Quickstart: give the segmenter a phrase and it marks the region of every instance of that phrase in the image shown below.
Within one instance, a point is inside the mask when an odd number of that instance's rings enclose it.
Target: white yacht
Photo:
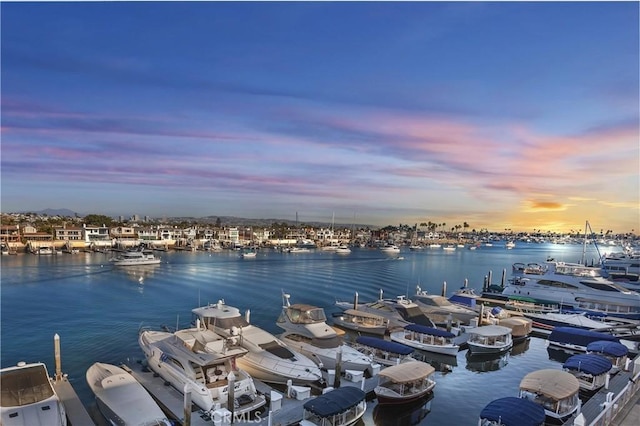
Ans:
[[[478,312],[470,308],[455,304],[450,301],[444,296],[429,294],[418,286],[416,288],[416,293],[411,299],[418,305],[423,312],[433,320],[440,322],[446,321],[450,314],[452,321],[458,321],[467,325],[473,319],[478,319]]]
[[[304,304],[297,304],[291,305],[289,301],[291,295],[283,294],[283,304],[282,311],[276,323],[280,327],[286,331],[279,337],[291,347],[298,350],[319,364],[329,369],[335,369],[338,354],[341,353],[341,363],[343,370],[354,370],[367,372],[371,375],[375,374],[378,365],[373,363],[372,359],[344,343],[333,328],[326,323],[326,317],[323,309],[312,305]]]
[[[126,370],[114,365],[96,362],[86,371],[86,379],[89,386],[95,395],[97,407],[106,419],[115,425],[165,426],[172,426],[171,422],[167,419],[163,412],[143,386]]]
[[[351,249],[346,245],[345,244],[341,244],[335,249],[335,253],[338,254],[349,254],[351,253]]]
[[[599,268],[589,267],[580,264],[560,262],[549,260],[545,264],[533,263],[515,263],[513,267],[512,278],[501,294],[511,299],[548,304],[557,304],[563,307],[630,319],[640,319],[640,294],[622,287],[616,283],[603,277]]]
[[[0,369],[0,387],[1,391],[0,410],[0,424],[4,426],[67,426],[67,421],[65,407],[56,393],[44,363],[30,363],[20,362],[16,366]]]
[[[380,251],[387,254],[396,254],[400,253],[400,248],[397,246],[393,244],[387,244],[381,247],[380,246]]]
[[[270,333],[256,326],[249,323],[248,318],[243,317],[238,309],[225,304],[224,300],[220,300],[216,303],[193,309],[193,313],[205,327],[225,337],[238,337],[240,345],[249,352],[237,360],[239,366],[254,377],[266,382],[273,383],[286,384],[289,379],[295,384],[308,384],[319,380],[323,377],[317,365],[305,356],[289,347],[283,342]]]
[[[257,393],[252,377],[237,366],[237,359],[247,353],[246,349],[236,345],[232,339],[225,339],[210,330],[195,328],[172,333],[161,331],[141,330],[139,337],[139,344],[145,355],[149,368],[180,392],[190,389],[192,401],[200,408],[212,414],[215,410],[228,407],[230,388],[229,384],[233,381],[234,414],[243,415],[259,408],[266,403],[265,397]]]
[[[161,264],[161,259],[155,256],[151,250],[139,249],[137,250],[128,250],[122,253],[118,256],[110,260],[114,266],[130,266],[159,264]]]

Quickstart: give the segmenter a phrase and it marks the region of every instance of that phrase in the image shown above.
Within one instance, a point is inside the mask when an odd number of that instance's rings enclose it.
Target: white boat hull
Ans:
[[[399,332],[394,332],[390,334],[390,339],[396,342],[401,343],[414,348],[430,352],[453,356],[457,355],[460,346],[451,344],[445,345],[437,345],[427,344],[421,343],[415,340],[407,339],[404,336],[404,330]]]

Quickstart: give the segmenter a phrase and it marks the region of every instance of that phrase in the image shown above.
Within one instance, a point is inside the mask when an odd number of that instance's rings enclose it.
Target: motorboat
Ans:
[[[563,370],[573,375],[578,379],[581,389],[592,392],[604,386],[607,380],[607,376],[611,370],[612,364],[610,360],[599,355],[593,354],[576,354],[567,359],[563,365]]]
[[[628,289],[602,276],[600,268],[590,267],[575,263],[567,263],[548,259],[546,263],[514,263],[512,269],[512,278],[502,291],[503,296],[513,300],[522,300],[535,303],[556,304],[562,308],[586,311],[590,313],[601,314],[635,320],[640,319],[640,293]]]
[[[421,398],[434,389],[436,383],[433,379],[435,368],[429,364],[419,361],[404,363],[388,367],[380,371],[378,384],[374,389],[379,404],[398,404],[411,402]]]
[[[510,328],[513,341],[518,342],[527,339],[533,331],[533,321],[528,318],[517,316],[511,316],[506,318],[499,318],[497,325]]]
[[[636,251],[626,251],[628,252],[612,253],[608,254],[602,257],[600,265],[605,275],[611,279],[616,281],[620,280],[622,285],[624,285],[630,288],[640,288],[640,252]]]
[[[478,317],[478,312],[473,309],[454,304],[444,296],[429,294],[418,286],[416,288],[416,294],[412,297],[412,301],[416,303],[425,314],[431,319],[440,322],[446,322],[450,317],[452,321],[467,324],[473,319]]]
[[[391,332],[390,336],[390,340],[421,350],[447,355],[451,355],[455,356],[459,350],[459,345],[454,342],[455,334],[438,328],[428,327],[417,324],[408,324],[403,330]]]
[[[123,252],[119,255],[109,261],[115,266],[131,266],[161,264],[161,259],[155,256],[152,250],[144,249],[140,249],[136,250],[128,250]]]
[[[141,329],[138,341],[144,353],[149,368],[180,392],[190,391],[192,401],[199,407],[212,415],[215,410],[225,408],[239,415],[244,415],[265,405],[265,397],[257,393],[252,377],[243,370],[237,367],[237,359],[246,354],[247,350],[237,345],[237,340],[223,338],[210,330],[198,328],[180,330],[174,333]],[[228,401],[233,396],[233,407],[228,406]]]
[[[380,251],[386,254],[396,254],[400,253],[400,248],[397,246],[393,244],[385,244],[384,246],[380,247]]]
[[[604,357],[608,359],[612,362],[612,367],[611,374],[614,374],[626,368],[629,350],[625,345],[617,342],[602,340],[592,342],[587,345],[587,354],[596,354]]]
[[[172,426],[171,422],[167,419],[163,412],[143,386],[127,371],[117,366],[104,363],[96,362],[86,371],[86,379],[88,384],[95,396],[98,409],[109,422],[114,425],[147,426]]]
[[[620,324],[613,321],[608,321],[590,318],[585,311],[562,311],[559,309],[552,309],[526,302],[510,301],[505,304],[507,310],[517,313],[533,321],[533,327],[542,331],[546,330],[550,331],[557,327],[571,327],[594,330],[602,330],[614,328]]]
[[[371,358],[346,345],[331,326],[326,323],[326,316],[322,308],[306,304],[290,304],[290,295],[283,293],[283,304],[282,311],[275,324],[286,331],[279,336],[286,344],[302,353],[320,365],[328,369],[335,369],[337,357],[341,356],[342,370],[353,370],[366,372],[370,375],[374,375],[378,365],[374,364]]]
[[[351,249],[346,245],[345,244],[341,244],[335,249],[335,253],[338,254],[349,254],[351,253]]]
[[[605,332],[601,332],[570,327],[555,327],[548,337],[548,346],[555,346],[566,350],[582,352],[586,352],[589,344],[596,341],[610,341],[620,343],[618,338]]]
[[[367,406],[366,401],[366,393],[357,387],[346,386],[329,391],[304,403],[303,408],[303,417],[300,426],[347,426],[352,425],[358,421],[364,414]]]
[[[487,325],[485,326],[473,327],[466,330],[469,336],[467,342],[470,352],[474,354],[479,354],[500,353],[508,351],[513,345],[513,341],[510,328],[498,325]]]
[[[544,409],[541,405],[526,399],[514,397],[504,397],[491,402],[484,407],[480,414],[479,426],[544,426],[546,416]]]
[[[245,250],[247,251],[243,251],[240,255],[241,258],[245,259],[256,258],[257,256],[257,252],[254,250]]]
[[[529,400],[541,405],[544,408],[546,416],[556,421],[562,422],[580,409],[581,403],[579,397],[580,385],[577,378],[570,373],[554,369],[542,369],[527,374],[521,381],[519,387],[519,397]]]
[[[380,335],[385,335],[389,325],[389,320],[379,315],[355,309],[348,309],[344,311],[333,314],[333,323],[338,326],[358,332]]]
[[[237,308],[225,304],[224,300],[220,300],[216,303],[193,309],[192,312],[203,326],[227,338],[238,337],[240,345],[249,352],[237,360],[238,365],[252,376],[266,382],[280,384],[286,384],[288,380],[297,385],[309,384],[322,379],[322,374],[317,364],[270,333],[254,325],[249,322],[249,313],[244,318]]]
[[[65,407],[55,390],[45,364],[40,362],[31,363],[20,362],[15,366],[0,369],[0,387],[1,391],[0,408],[0,423],[4,426],[67,426],[67,421]]]
[[[366,336],[358,336],[354,342],[350,342],[351,346],[362,353],[371,357],[377,363],[384,366],[389,366],[396,365],[403,362],[414,361],[411,355],[415,350],[410,347],[396,342],[385,340],[381,338]]]

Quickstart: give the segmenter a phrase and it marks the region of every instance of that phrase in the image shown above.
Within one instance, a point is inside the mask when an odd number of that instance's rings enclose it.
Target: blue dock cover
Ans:
[[[620,343],[610,341],[600,340],[589,343],[587,347],[587,351],[600,353],[611,356],[616,357],[622,357],[628,354],[628,348],[624,345]]]
[[[445,330],[429,327],[417,324],[410,324],[403,327],[407,330],[416,332],[440,337],[452,338],[456,336],[452,333],[448,332]]]
[[[356,387],[346,386],[347,387],[338,388],[327,393],[319,396],[310,400],[303,405],[304,409],[317,415],[323,418],[330,417],[343,412],[355,406],[363,400],[364,400],[366,395],[364,391]]]
[[[544,424],[545,420],[545,411],[543,406],[532,401],[515,397],[505,397],[491,402],[481,411],[480,418],[498,422],[502,425],[507,426],[539,426]]]
[[[611,370],[612,364],[610,360],[601,356],[593,354],[578,354],[567,359],[563,365],[563,368],[567,369],[580,371],[595,376],[603,374]]]
[[[619,343],[619,339],[612,335],[600,332],[572,327],[555,327],[547,339],[551,342],[567,343],[586,347],[590,343],[595,341],[602,340],[617,342]]]
[[[356,340],[357,343],[368,346],[385,351],[402,355],[408,355],[415,351],[414,349],[408,346],[398,343],[378,338],[366,336],[359,336]]]

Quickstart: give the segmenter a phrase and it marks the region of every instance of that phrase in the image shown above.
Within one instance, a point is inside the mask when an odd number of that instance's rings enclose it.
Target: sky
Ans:
[[[14,212],[64,208],[85,214],[164,217],[232,216],[310,221],[368,224],[379,226],[433,222],[453,226],[467,223],[471,229],[564,231],[584,229],[586,220],[595,229],[640,233],[640,171],[639,2],[68,2],[63,3],[1,2],[1,212]]]

